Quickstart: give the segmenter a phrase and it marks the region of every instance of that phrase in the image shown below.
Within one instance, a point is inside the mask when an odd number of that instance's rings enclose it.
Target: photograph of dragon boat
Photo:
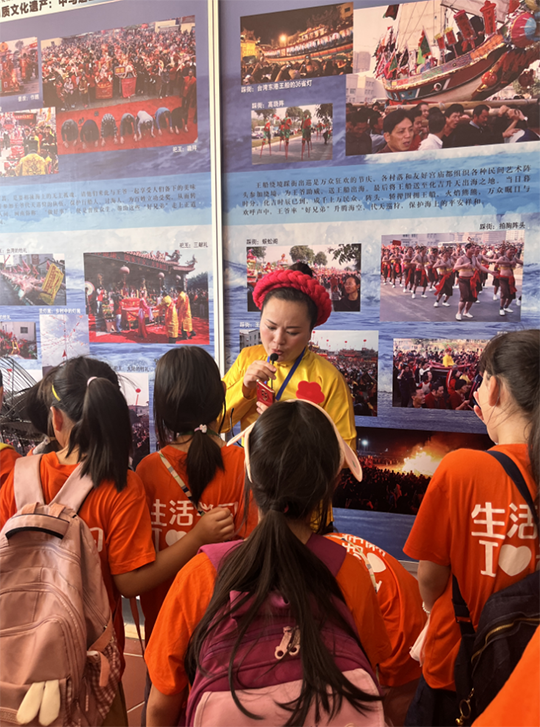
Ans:
[[[0,305],[13,306],[39,306],[66,305],[65,258],[64,254],[13,254],[0,254]]]
[[[354,35],[353,74],[347,78],[347,118],[346,155],[410,151],[532,141],[539,140],[538,99],[540,95],[540,6],[537,0],[497,0],[429,0],[424,2],[402,4],[354,11],[354,23],[364,31]]]

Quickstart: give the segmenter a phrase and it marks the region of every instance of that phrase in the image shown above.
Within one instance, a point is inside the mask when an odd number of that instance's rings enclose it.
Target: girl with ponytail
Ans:
[[[230,549],[216,569],[206,550],[193,558],[177,577],[160,612],[145,658],[153,685],[148,706],[148,725],[177,725],[186,690],[196,675],[206,673],[201,663],[203,650],[217,647],[219,625],[232,618],[238,623],[236,643],[227,647],[221,660],[229,671],[228,684],[244,725],[247,717],[262,725],[291,725],[314,724],[312,714],[319,715],[321,726],[337,715],[345,702],[352,704],[363,724],[382,724],[382,712],[376,687],[370,692],[349,681],[336,664],[333,654],[320,632],[325,624],[332,623],[361,645],[373,667],[386,657],[391,649],[368,572],[355,557],[346,553],[335,577],[323,559],[335,544],[311,532],[312,511],[320,507],[319,533],[323,531],[324,515],[330,506],[334,487],[342,465],[346,463],[360,480],[361,470],[355,454],[342,440],[328,414],[318,406],[304,401],[293,400],[274,404],[245,432],[246,498],[253,497],[259,513],[259,524],[245,541]],[[277,596],[284,600],[294,618],[299,638],[302,681],[299,694],[281,710],[278,702],[270,713],[257,713],[258,701],[251,702],[249,710],[242,701],[235,657],[242,648],[246,631]],[[222,724],[238,724],[229,711],[222,714]],[[259,678],[262,687],[271,668],[265,666]],[[355,628],[344,618],[343,609],[349,609]],[[256,641],[251,652],[257,653]]]
[[[124,626],[122,617],[121,596],[132,597],[151,589],[173,576],[197,551],[201,545],[230,538],[234,533],[232,518],[228,510],[217,508],[209,514],[184,538],[166,551],[155,553],[152,537],[152,526],[141,479],[128,467],[132,443],[129,409],[120,388],[117,374],[105,363],[92,358],[80,357],[68,361],[57,369],[51,383],[52,402],[51,415],[52,426],[59,449],[42,455],[38,466],[45,502],[51,501],[77,466],[81,465],[81,473],[90,477],[94,487],[80,508],[79,514],[89,527],[95,539],[112,613],[117,638],[121,654],[124,646]],[[0,528],[16,511],[12,472],[0,492]],[[112,706],[119,711],[103,724],[127,725],[127,714],[120,698]]]
[[[216,363],[208,353],[199,347],[179,347],[168,351],[157,363],[154,387],[154,416],[160,451],[149,455],[138,465],[137,472],[145,487],[148,505],[152,516],[156,551],[163,551],[188,533],[215,507],[227,507],[233,516],[235,534],[244,537],[255,527],[257,521],[254,507],[246,522],[244,515],[243,489],[244,485],[244,453],[240,447],[227,447],[218,434],[223,416],[225,403],[225,392]],[[172,582],[171,579],[141,597],[141,603],[145,617],[145,636],[148,641],[160,608]]]

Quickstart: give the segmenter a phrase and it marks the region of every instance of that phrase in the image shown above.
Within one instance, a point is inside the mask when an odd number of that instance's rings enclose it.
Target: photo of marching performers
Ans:
[[[0,97],[29,94],[35,94],[39,92],[37,37],[0,42]]]
[[[0,305],[15,306],[37,306],[66,305],[65,260],[65,256],[57,254],[0,254]]]
[[[487,341],[479,340],[415,339],[394,339],[393,352],[393,375],[392,406],[403,408],[430,409],[458,411],[472,411],[475,404],[474,393],[482,381],[478,373],[478,362]]]
[[[523,268],[524,230],[478,232],[474,233],[432,233],[412,235],[382,236],[380,321],[431,321],[438,322],[456,320],[464,324],[470,320],[482,322],[493,322],[503,319],[515,322],[520,320]]]
[[[58,154],[56,130],[56,114],[55,109],[35,109],[29,110],[0,113],[0,177],[32,176],[54,174],[58,173]]]
[[[332,130],[333,104],[321,104],[309,106],[295,106],[253,110],[251,115],[252,165],[292,162],[324,161],[332,159]]]
[[[132,467],[134,470],[144,456],[150,453],[149,403],[149,374],[117,371],[121,388],[129,408],[133,440]]]
[[[533,13],[524,0],[508,4],[470,0],[457,11],[442,0],[435,0],[354,10],[354,23],[361,31],[354,35],[354,69],[347,85],[346,148],[347,156],[431,150],[533,141],[540,139],[538,98],[540,94],[539,60],[540,44]]]
[[[448,453],[459,448],[486,450],[494,445],[486,434],[381,428],[366,430],[358,429],[357,452],[362,467],[363,477],[360,484],[350,475],[342,477],[335,491],[333,502],[333,507],[411,515],[416,514],[431,478],[443,457]]]
[[[57,107],[60,154],[66,154],[122,148],[140,148],[192,143],[197,139],[197,101],[195,23],[194,15],[135,26],[42,41],[43,95],[45,106]]]
[[[377,416],[378,356],[378,331],[342,331],[314,330],[308,346],[313,352],[329,360],[344,377],[350,389],[353,400],[354,412],[356,416]]]
[[[0,321],[0,357],[10,356],[11,357],[20,357],[26,359],[37,359],[36,323],[32,321]]]
[[[333,312],[359,312],[361,305],[361,244],[341,244],[334,247],[318,245],[296,245],[292,247],[275,245],[252,246],[247,248],[247,310],[251,312],[258,311],[253,299],[253,292],[256,285],[266,274],[279,270],[285,270],[294,263],[306,263],[311,269],[315,278],[327,291],[332,301]]]
[[[189,343],[199,345],[209,344],[208,274],[211,269],[211,263],[205,250],[188,250],[176,250],[172,253],[159,251],[145,251],[86,253],[84,259],[86,309],[89,319],[90,341],[96,343]]]
[[[242,17],[240,41],[241,55],[241,77],[243,85],[268,83],[348,74],[352,73],[353,27],[353,2],[335,4]]]

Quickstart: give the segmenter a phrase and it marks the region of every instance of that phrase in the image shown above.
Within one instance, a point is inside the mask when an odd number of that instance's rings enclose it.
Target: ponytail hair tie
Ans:
[[[87,384],[87,388],[89,385],[92,381],[97,379],[99,377],[93,376],[89,378],[88,377]]]
[[[206,434],[208,429],[207,425],[203,424],[200,424],[196,429],[195,427],[194,432],[200,431],[201,433]]]

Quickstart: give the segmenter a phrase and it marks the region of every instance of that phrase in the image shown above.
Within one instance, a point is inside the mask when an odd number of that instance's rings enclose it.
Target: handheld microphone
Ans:
[[[272,363],[272,364],[278,360],[279,356],[278,354],[274,353],[272,353],[269,358],[270,363]]]

